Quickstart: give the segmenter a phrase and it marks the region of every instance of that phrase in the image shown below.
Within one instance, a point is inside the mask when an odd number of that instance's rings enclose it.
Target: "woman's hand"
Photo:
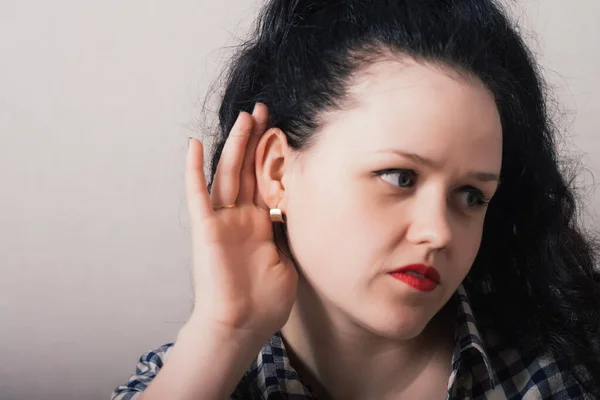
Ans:
[[[257,145],[267,126],[268,110],[264,104],[258,102],[251,116],[247,111],[240,113],[225,144],[217,169],[210,195],[207,190],[203,166],[203,147],[201,141],[190,139],[186,163],[186,193],[192,228],[193,273],[195,299],[195,307],[190,321],[220,331],[240,333],[265,340],[284,325],[288,318],[296,296],[297,276],[296,270],[282,262],[273,240],[273,231],[268,209],[257,206],[262,203],[257,190],[257,181],[255,173],[255,154]],[[232,208],[220,208],[234,204]]]

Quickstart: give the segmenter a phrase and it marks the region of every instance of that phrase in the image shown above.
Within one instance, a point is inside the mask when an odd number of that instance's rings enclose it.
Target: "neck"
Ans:
[[[318,394],[320,399],[386,399],[403,393],[408,398],[411,391],[425,382],[432,388],[432,379],[444,391],[446,386],[450,368],[454,337],[454,309],[450,303],[436,315],[419,336],[406,340],[382,337],[355,323],[320,298],[306,282],[301,281],[298,288],[297,299],[289,319],[281,331],[290,362],[307,384]]]

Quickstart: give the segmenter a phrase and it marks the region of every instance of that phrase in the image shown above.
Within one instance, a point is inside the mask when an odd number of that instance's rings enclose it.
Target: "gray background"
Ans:
[[[183,164],[188,135],[194,134],[204,96],[230,51],[223,46],[234,45],[253,19],[261,1],[152,0],[56,1],[0,1],[0,273],[0,399],[107,399],[115,385],[123,383],[134,370],[136,359],[145,351],[174,340],[191,307],[189,225],[183,190]],[[571,137],[561,146],[564,153],[581,154],[585,169],[578,182],[583,187],[587,206],[585,220],[591,227],[600,207],[600,196],[593,191],[593,176],[600,168],[600,137],[596,134],[600,109],[600,29],[596,22],[600,16],[600,3],[596,0],[529,0],[510,6],[542,63],[559,102],[562,125]]]

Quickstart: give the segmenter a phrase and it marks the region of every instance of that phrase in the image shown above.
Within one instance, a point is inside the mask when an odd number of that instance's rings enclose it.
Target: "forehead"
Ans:
[[[347,152],[362,152],[394,148],[420,152],[442,160],[449,157],[449,153],[471,158],[491,158],[485,166],[492,167],[500,163],[502,136],[502,130],[500,120],[493,96],[479,80],[436,65],[421,63],[408,59],[399,61],[392,60],[375,63],[356,74],[348,92],[348,108],[326,115],[322,141],[330,155],[334,147],[341,147]]]

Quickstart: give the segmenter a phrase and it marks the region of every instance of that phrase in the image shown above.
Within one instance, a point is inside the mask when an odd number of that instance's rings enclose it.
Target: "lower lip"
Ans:
[[[435,281],[424,277],[424,278],[417,277],[406,273],[391,273],[390,275],[395,278],[405,283],[409,286],[417,290],[424,292],[430,292],[436,289],[438,285]]]

